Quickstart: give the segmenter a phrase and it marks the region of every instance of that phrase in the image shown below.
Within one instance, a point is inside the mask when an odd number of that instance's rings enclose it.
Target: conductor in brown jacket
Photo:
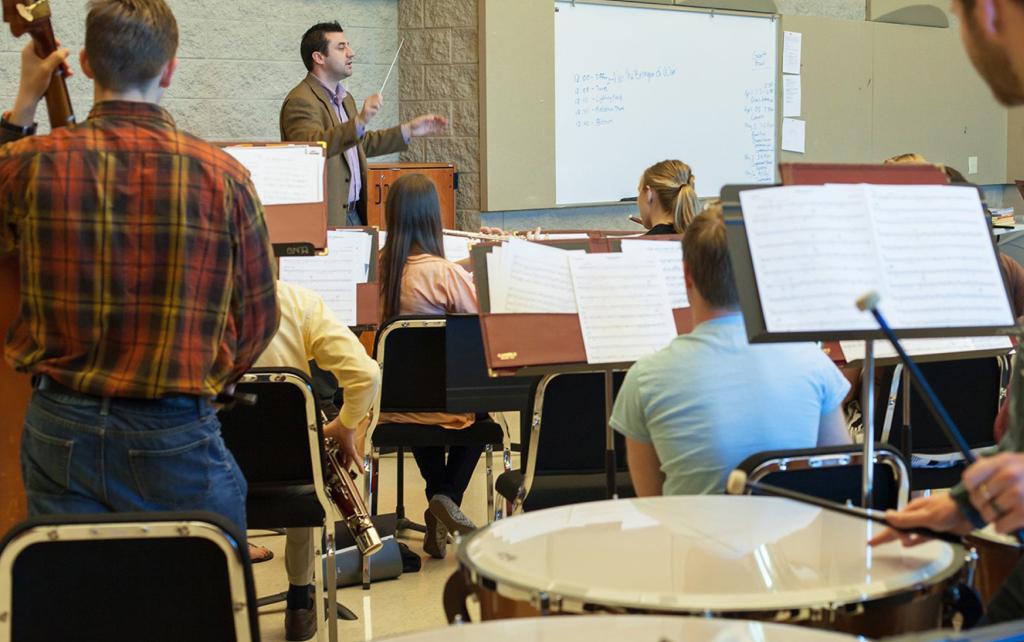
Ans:
[[[300,47],[301,57],[309,73],[285,98],[280,114],[281,141],[324,141],[327,145],[327,175],[328,223],[333,226],[366,225],[367,207],[367,158],[406,150],[412,137],[438,133],[448,124],[446,119],[435,114],[422,115],[398,126],[382,130],[368,131],[367,126],[381,109],[383,98],[379,93],[368,97],[358,112],[355,100],[342,84],[352,73],[355,54],[340,24],[333,22],[316,24],[304,33]]]

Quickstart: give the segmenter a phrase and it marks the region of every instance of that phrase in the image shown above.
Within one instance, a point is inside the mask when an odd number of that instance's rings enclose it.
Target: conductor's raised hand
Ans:
[[[383,96],[378,93],[366,98],[361,111],[357,118],[360,122],[364,126],[370,122],[377,114],[381,110],[383,102]]]
[[[920,497],[911,501],[900,511],[889,510],[885,513],[887,522],[898,529],[905,529],[922,527],[937,531],[965,534],[972,530],[972,525],[961,513],[955,501],[946,492],[924,497]],[[890,528],[870,540],[869,544],[875,546],[899,539],[907,546],[913,546],[928,540],[920,535],[906,533]]]
[[[423,136],[442,133],[448,124],[448,120],[444,117],[436,114],[425,114],[414,118],[406,124],[411,136]]]
[[[70,52],[64,48],[60,48],[46,58],[40,58],[36,53],[31,39],[21,51],[21,74],[18,94],[13,108],[9,117],[10,123],[21,126],[30,126],[34,121],[36,108],[39,102],[46,92],[55,73],[64,65],[66,70],[66,75],[70,76],[70,70],[66,68],[65,63]]]
[[[1024,454],[1016,453],[1001,453],[994,456],[980,459],[965,470],[963,477],[964,484],[970,493],[970,500],[986,522],[993,524],[999,533],[1010,533],[1024,528]]]

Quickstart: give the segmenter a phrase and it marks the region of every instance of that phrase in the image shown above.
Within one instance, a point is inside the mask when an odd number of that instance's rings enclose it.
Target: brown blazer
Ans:
[[[365,225],[367,213],[367,156],[371,157],[403,151],[408,148],[399,126],[377,131],[366,130],[361,140],[357,137],[355,119],[358,111],[351,93],[345,96],[342,105],[350,120],[342,125],[323,85],[310,73],[286,96],[280,111],[281,141],[324,141],[327,146],[327,175],[328,225],[345,226],[347,217],[347,199],[351,174],[343,153],[353,145],[357,146],[362,179],[358,205],[359,214]]]

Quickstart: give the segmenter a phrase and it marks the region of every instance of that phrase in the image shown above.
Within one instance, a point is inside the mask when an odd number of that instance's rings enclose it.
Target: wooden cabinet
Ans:
[[[368,189],[367,224],[385,230],[385,205],[389,188],[400,176],[410,173],[421,173],[428,177],[436,186],[439,197],[442,226],[446,229],[455,229],[455,208],[456,170],[454,164],[434,163],[370,163],[368,167]]]

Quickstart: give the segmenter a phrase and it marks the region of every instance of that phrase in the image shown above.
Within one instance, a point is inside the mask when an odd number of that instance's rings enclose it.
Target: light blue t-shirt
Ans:
[[[636,362],[629,370],[616,400],[610,424],[617,431],[633,440],[653,443],[666,478],[662,491],[665,495],[723,493],[728,473],[750,454],[767,450],[815,447],[821,417],[838,408],[850,386],[839,370],[819,348],[809,343],[748,344],[741,313],[702,322],[692,333],[675,338],[669,346]]]

